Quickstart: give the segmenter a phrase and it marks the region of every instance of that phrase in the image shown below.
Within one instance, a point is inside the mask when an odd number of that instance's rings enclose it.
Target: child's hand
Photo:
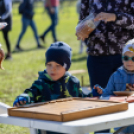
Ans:
[[[130,90],[128,91],[134,91],[134,84],[126,84],[126,88]]]
[[[102,94],[103,92],[101,87],[97,84],[98,85],[93,86],[95,87],[93,88],[97,90],[97,93]]]
[[[13,105],[13,107],[18,107],[22,105],[26,104],[27,100],[26,97],[18,96],[14,102]]]

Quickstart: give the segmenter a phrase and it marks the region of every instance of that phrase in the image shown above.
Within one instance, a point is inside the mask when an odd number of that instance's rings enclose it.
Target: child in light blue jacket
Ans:
[[[109,80],[107,85],[105,89],[102,89],[99,85],[95,85],[93,90],[97,92],[99,94],[101,94],[101,98],[105,97],[114,96],[116,95],[112,92],[115,91],[125,91],[129,89],[129,91],[134,91],[134,39],[130,40],[126,43],[126,44],[123,49],[122,56],[123,67],[122,65],[117,71],[113,73]],[[130,125],[132,126],[129,126],[125,129],[121,132],[126,133],[130,133],[134,132],[134,125]]]

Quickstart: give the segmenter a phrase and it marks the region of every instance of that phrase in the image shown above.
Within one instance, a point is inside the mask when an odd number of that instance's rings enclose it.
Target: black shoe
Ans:
[[[5,60],[12,60],[12,56],[7,54],[5,58]]]
[[[44,46],[40,45],[37,46],[38,49],[41,49],[46,48]]]
[[[45,41],[44,36],[39,36],[39,37],[45,44]]]
[[[16,46],[14,50],[15,51],[25,51],[23,49],[18,46]]]

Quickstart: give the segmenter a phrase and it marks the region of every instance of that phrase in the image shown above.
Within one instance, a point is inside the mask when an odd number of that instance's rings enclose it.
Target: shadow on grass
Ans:
[[[13,55],[14,54],[26,52],[37,50],[37,51],[40,50],[44,50],[42,49],[46,50],[45,46],[44,48],[35,48],[27,49],[23,49],[23,51],[12,51]]]

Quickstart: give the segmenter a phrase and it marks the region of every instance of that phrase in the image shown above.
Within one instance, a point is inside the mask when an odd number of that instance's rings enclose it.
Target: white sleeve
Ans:
[[[8,18],[12,11],[12,0],[4,0],[6,11],[3,15],[2,13],[1,19],[3,20],[7,18],[7,16]]]

